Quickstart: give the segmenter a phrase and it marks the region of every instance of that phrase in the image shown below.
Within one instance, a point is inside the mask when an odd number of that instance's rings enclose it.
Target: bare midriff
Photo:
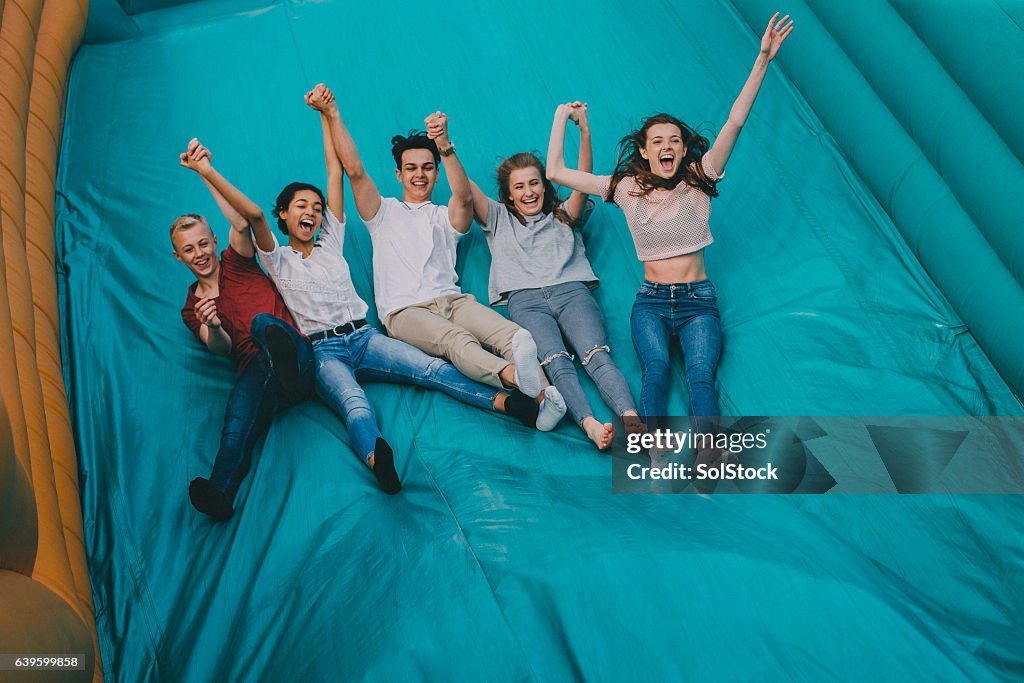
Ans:
[[[695,252],[658,260],[644,261],[644,267],[645,279],[651,282],[662,284],[670,284],[695,282],[707,279],[707,275],[704,267],[704,249]]]

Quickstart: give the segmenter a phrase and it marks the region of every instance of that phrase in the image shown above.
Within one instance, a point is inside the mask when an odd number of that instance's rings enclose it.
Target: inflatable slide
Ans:
[[[419,389],[371,383],[367,389],[404,481],[400,495],[384,496],[352,451],[345,427],[323,404],[311,400],[275,419],[227,523],[215,523],[188,505],[187,482],[210,472],[234,375],[229,363],[204,351],[180,321],[189,274],[172,256],[167,229],[180,213],[204,213],[225,246],[229,229],[203,185],[177,162],[190,137],[212,149],[218,169],[268,211],[286,182],[325,183],[320,123],[302,97],[318,81],[331,87],[382,194],[396,195],[389,141],[442,109],[468,174],[493,196],[497,160],[522,150],[545,150],[555,106],[574,99],[589,103],[596,173],[611,172],[617,140],[649,113],[667,110],[714,137],[751,67],[766,20],[778,9],[795,17],[796,29],[772,65],[714,202],[706,264],[719,292],[725,343],[716,383],[723,413],[734,416],[1024,416],[1024,140],[1017,110],[1024,99],[1024,11],[1004,0],[957,4],[916,0],[793,0],[783,7],[761,0],[517,3],[303,0],[9,0],[0,0],[3,272],[0,287],[0,374],[0,652],[84,656],[75,672],[48,672],[98,681],[453,680],[1018,680],[1024,676],[1024,497],[1017,495],[613,495],[611,462],[568,420],[548,434]],[[621,211],[598,202],[583,230],[614,357],[638,396],[641,372],[628,331],[631,301],[643,276]],[[370,238],[349,197],[345,254],[361,297],[374,299]],[[459,245],[460,286],[486,301],[490,253],[476,227]],[[675,359],[669,409],[687,414],[682,361]],[[443,176],[434,201],[449,199]]]

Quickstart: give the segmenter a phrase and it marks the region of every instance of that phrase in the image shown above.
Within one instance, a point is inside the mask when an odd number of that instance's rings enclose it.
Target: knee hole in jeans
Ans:
[[[550,357],[547,364],[543,365],[543,369],[549,380],[556,384],[563,379],[576,376],[576,369],[575,369],[572,356],[565,352],[558,352]]]
[[[558,358],[564,358],[569,360],[571,362],[576,358],[565,351],[559,351],[546,357],[540,363],[541,367],[546,367],[553,361]]]
[[[594,356],[598,351],[604,351],[610,355],[610,347],[607,345],[598,345],[589,350],[585,358],[581,361],[583,366],[586,366],[590,363]]]

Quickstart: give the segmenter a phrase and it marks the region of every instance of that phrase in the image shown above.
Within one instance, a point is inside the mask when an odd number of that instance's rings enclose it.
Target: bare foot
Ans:
[[[601,423],[592,417],[588,417],[583,422],[582,426],[586,434],[595,444],[601,450],[607,449],[612,442],[616,431],[611,423]]]
[[[621,416],[623,421],[625,431],[629,434],[640,433],[647,433],[649,430],[646,424],[643,422],[635,411],[630,411],[625,413]]]

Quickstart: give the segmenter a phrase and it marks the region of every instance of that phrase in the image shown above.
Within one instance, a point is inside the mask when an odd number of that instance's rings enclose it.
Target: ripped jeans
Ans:
[[[464,403],[486,410],[494,410],[493,402],[498,390],[471,380],[463,375],[451,364],[444,360],[430,356],[406,343],[384,336],[369,324],[355,331],[313,342],[313,350],[316,363],[316,391],[320,398],[342,418],[348,430],[357,454],[366,462],[373,451],[376,441],[381,436],[373,410],[359,381],[378,381],[412,385],[439,390]]]
[[[624,377],[611,358],[602,315],[587,286],[581,282],[570,282],[542,288],[517,290],[509,295],[509,316],[511,320],[529,331],[536,342],[539,358],[550,380],[563,396],[568,410],[580,426],[586,417],[593,417],[594,413],[582,387],[571,355],[566,346],[566,340],[598,388],[605,403],[618,415],[635,410],[635,405]]]

